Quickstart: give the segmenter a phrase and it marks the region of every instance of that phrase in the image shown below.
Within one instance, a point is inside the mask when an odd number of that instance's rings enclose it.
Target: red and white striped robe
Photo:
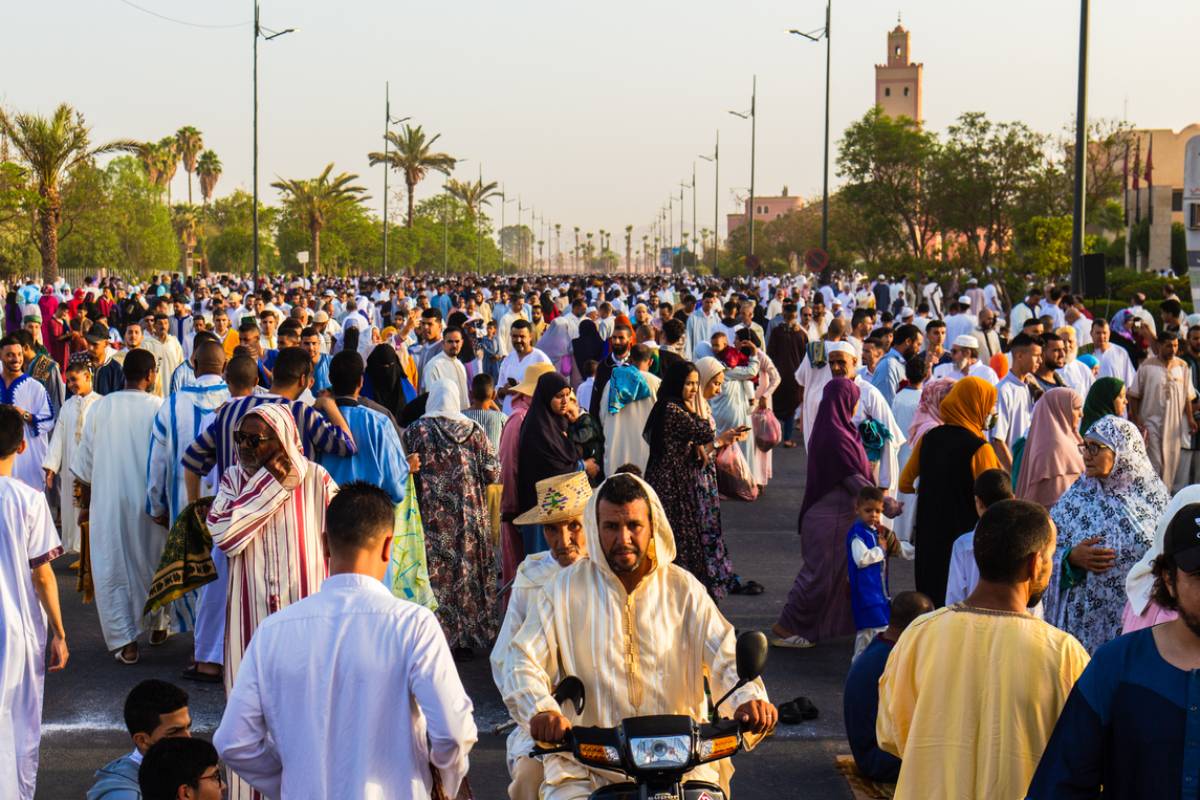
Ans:
[[[264,467],[248,477],[240,463],[224,473],[207,521],[214,542],[229,557],[229,592],[225,644],[224,681],[227,694],[232,690],[237,671],[258,625],[269,615],[318,591],[328,571],[321,544],[326,509],[338,487],[324,468],[304,458],[293,418],[285,405],[263,405],[246,414],[260,416],[276,431],[294,467],[288,481],[294,488],[283,485]],[[231,775],[230,798],[249,798],[257,796],[245,782]]]

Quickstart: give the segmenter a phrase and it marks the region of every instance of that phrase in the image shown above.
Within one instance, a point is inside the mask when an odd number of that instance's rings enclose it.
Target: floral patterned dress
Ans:
[[[714,436],[713,422],[690,413],[674,403],[666,407],[662,423],[664,452],[651,454],[645,477],[660,498],[673,532],[677,547],[676,564],[688,570],[702,582],[715,600],[723,598],[734,584],[734,572],[723,538],[715,462],[699,463],[695,453],[695,445],[712,443]]]
[[[421,467],[415,478],[421,517],[423,523],[429,576],[438,605],[436,613],[452,647],[489,648],[499,630],[499,611],[497,603],[498,564],[490,534],[490,523],[486,503],[487,485],[498,482],[500,470],[495,451],[482,428],[477,423],[424,417],[408,427],[402,436],[405,453],[420,455]]]
[[[1122,633],[1122,614],[1127,601],[1126,576],[1153,544],[1156,526],[1171,497],[1150,463],[1140,432],[1131,422],[1109,414],[1089,428],[1085,438],[1106,444],[1115,453],[1114,468],[1104,479],[1081,475],[1053,506],[1050,513],[1058,532],[1055,566],[1044,598],[1045,620],[1076,637],[1089,653]],[[1082,541],[1098,535],[1102,540],[1098,545],[1116,550],[1115,566],[1100,574],[1075,569],[1065,561],[1070,549]]]

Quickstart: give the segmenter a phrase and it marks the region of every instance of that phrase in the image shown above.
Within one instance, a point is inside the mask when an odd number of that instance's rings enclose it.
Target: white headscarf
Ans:
[[[457,382],[450,379],[442,379],[434,384],[429,391],[425,412],[422,418],[438,418],[462,422],[472,422],[461,411],[461,399]]]
[[[1125,582],[1126,592],[1132,612],[1136,615],[1144,614],[1150,602],[1154,584],[1154,578],[1152,570],[1153,562],[1162,552],[1166,530],[1176,513],[1185,506],[1195,503],[1200,503],[1200,485],[1192,485],[1184,488],[1174,495],[1159,518],[1155,531],[1153,545],[1148,549],[1139,562],[1130,569]]]

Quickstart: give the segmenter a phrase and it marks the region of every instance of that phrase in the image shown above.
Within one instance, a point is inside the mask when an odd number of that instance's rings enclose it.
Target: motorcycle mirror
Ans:
[[[766,636],[760,631],[746,631],[739,636],[736,643],[736,665],[738,677],[742,683],[752,681],[759,677],[765,667],[769,650],[769,644]]]
[[[563,707],[568,699],[574,705],[576,714],[582,714],[586,706],[586,694],[583,682],[575,676],[567,676],[557,685],[553,693],[554,699]]]

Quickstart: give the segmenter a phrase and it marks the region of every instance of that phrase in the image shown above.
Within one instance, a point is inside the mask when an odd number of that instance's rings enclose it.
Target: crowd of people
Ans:
[[[8,288],[0,344],[0,597],[4,605],[2,737],[14,750],[0,762],[0,783],[31,799],[36,782],[43,671],[63,669],[70,658],[51,561],[64,556],[116,662],[130,667],[173,634],[190,633],[194,652],[180,679],[223,685],[229,700],[213,743],[188,744],[187,694],[173,684],[147,680],[128,696],[124,715],[135,750],[100,769],[90,798],[220,797],[238,796],[458,796],[477,731],[455,664],[485,655],[515,725],[507,749],[512,798],[578,799],[613,779],[564,755],[530,758],[533,741],[559,742],[572,725],[612,726],[629,716],[676,713],[707,720],[713,700],[738,684],[733,628],[718,607],[729,594],[760,595],[765,587],[736,570],[722,531],[722,502],[754,502],[772,488],[774,449],[804,446],[808,463],[798,523],[802,561],[770,640],[778,648],[856,637],[845,697],[847,733],[859,772],[907,797],[1049,797],[1176,795],[1200,782],[1186,734],[1192,670],[1200,666],[1200,489],[1192,488],[1200,465],[1200,321],[1167,292],[1157,321],[1139,296],[1109,321],[1056,285],[1010,304],[1001,283],[776,277],[615,276],[272,278],[253,286],[233,276],[161,276],[137,284],[110,277]],[[760,679],[738,689],[718,711],[741,721],[750,745],[782,722],[807,718],[794,701],[774,708]],[[587,707],[568,714],[550,694],[567,674],[584,681]],[[888,559],[915,559],[916,592],[889,593]],[[688,776],[728,790],[732,769],[720,760]],[[407,685],[411,703],[381,704],[366,686]],[[1117,743],[1139,753],[1135,763],[1105,757]]]

